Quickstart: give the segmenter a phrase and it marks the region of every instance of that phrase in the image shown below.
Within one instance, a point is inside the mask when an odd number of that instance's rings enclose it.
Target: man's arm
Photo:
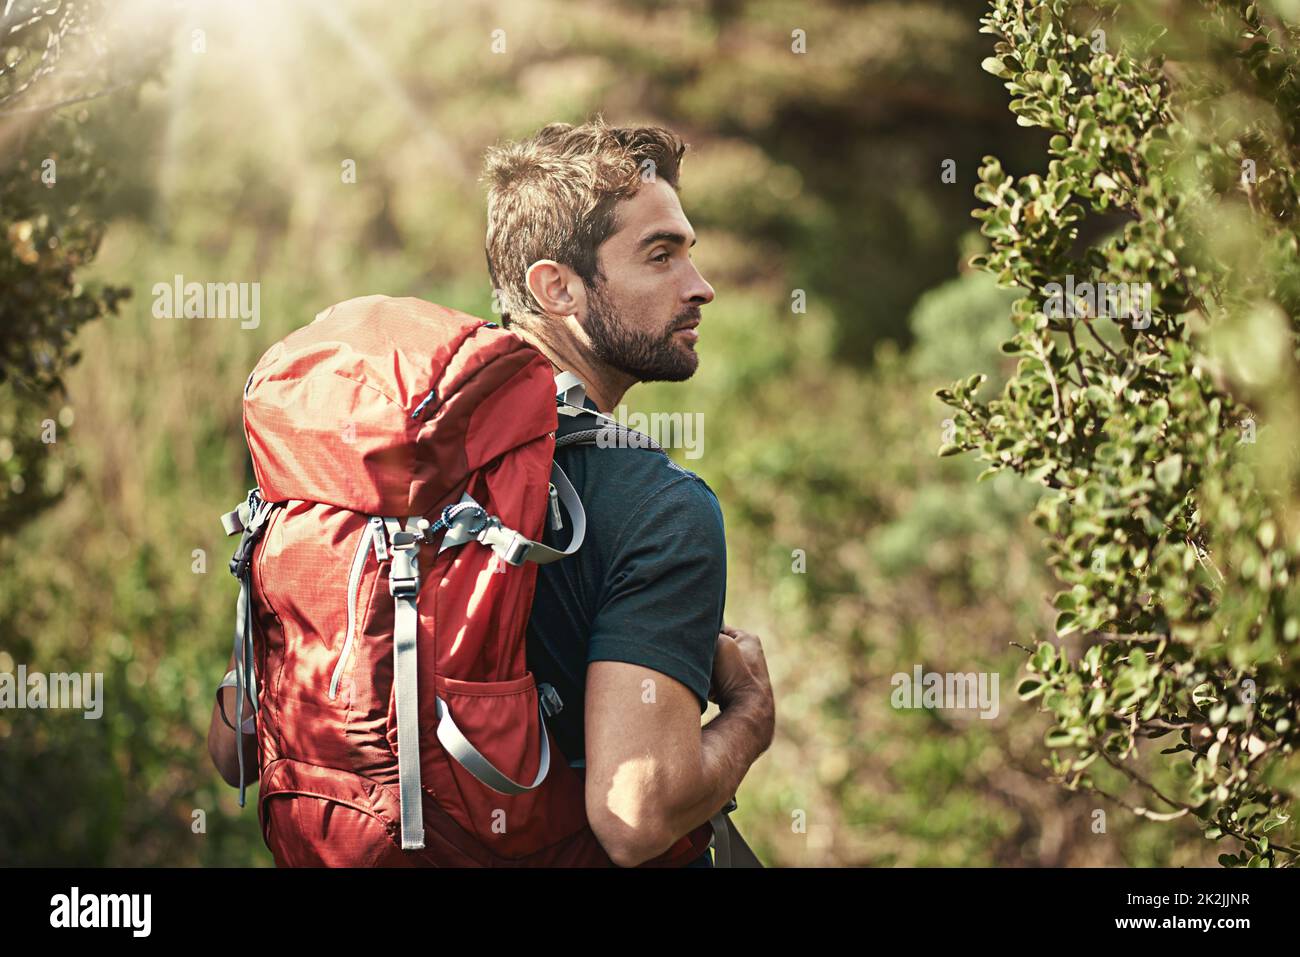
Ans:
[[[697,696],[679,681],[643,666],[613,661],[592,661],[587,673],[585,733],[587,753],[586,808],[593,831],[613,861],[620,866],[635,866],[666,851],[675,841],[710,819],[732,798],[747,771],[772,741],[775,717],[771,689],[758,637],[730,629],[718,637],[714,684],[723,713],[701,729]]]
[[[243,740],[246,783],[256,782],[259,774],[257,736],[238,734],[226,725],[221,716],[220,703],[215,700],[208,733],[208,748],[211,760],[225,782],[232,787],[239,787],[239,770],[236,738]],[[232,722],[236,719],[237,693],[235,688],[224,688],[219,692],[224,698],[226,713]],[[246,718],[251,712],[251,706],[246,700],[244,710]],[[233,651],[228,670],[236,667]]]

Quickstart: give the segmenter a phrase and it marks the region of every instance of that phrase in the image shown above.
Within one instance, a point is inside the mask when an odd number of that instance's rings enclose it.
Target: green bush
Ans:
[[[1236,838],[1240,851],[1219,857],[1224,865],[1280,866],[1297,860],[1292,806],[1300,780],[1296,763],[1300,603],[1294,582],[1300,545],[1294,494],[1297,463],[1288,445],[1297,410],[1296,321],[1300,298],[1300,246],[1297,241],[1300,73],[1295,5],[1220,2],[1128,5],[994,0],[982,28],[999,39],[983,68],[1004,80],[1018,123],[1051,131],[1047,171],[1015,179],[991,156],[980,170],[978,218],[992,249],[974,262],[1022,294],[1010,311],[1016,334],[1001,347],[1019,363],[997,399],[976,398],[985,375],[975,374],[938,394],[955,409],[956,433],[940,454],[975,451],[991,473],[1008,469],[1046,488],[1032,514],[1052,553],[1050,564],[1063,588],[1055,597],[1057,638],[1075,634],[1079,653],[1049,641],[1037,645],[1018,690],[1055,718],[1046,738],[1053,777],[1068,788],[1096,789],[1097,758],[1122,772],[1124,787],[1106,795],[1141,816],[1162,820],[1194,815],[1209,838]],[[1139,755],[1139,742],[1168,736],[1160,758]]]
[[[59,3],[7,5],[0,17],[0,120],[3,124],[0,165],[0,535],[9,534],[60,497],[75,466],[57,445],[62,431],[73,424],[72,412],[64,403],[64,375],[81,357],[71,344],[81,326],[115,313],[130,290],[115,285],[85,281],[81,270],[95,258],[105,228],[95,206],[102,200],[107,174],[92,138],[84,132],[90,111],[78,104],[95,97],[92,91],[111,82],[107,56],[90,61],[85,49],[105,36],[95,26],[104,9],[101,0],[65,0]],[[148,57],[131,67],[143,76]],[[113,78],[122,82],[124,70],[116,66]]]

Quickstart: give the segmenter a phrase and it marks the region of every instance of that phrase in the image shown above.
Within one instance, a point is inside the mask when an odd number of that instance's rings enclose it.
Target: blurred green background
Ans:
[[[163,55],[156,79],[65,112],[108,174],[93,209],[108,227],[88,277],[134,290],[118,315],[85,325],[65,397],[5,423],[16,432],[60,422],[44,491],[57,500],[0,542],[0,670],[104,671],[107,701],[101,721],[57,711],[0,712],[0,864],[269,865],[252,800],[243,811],[209,764],[204,741],[214,686],[226,667],[236,586],[224,568],[232,548],[217,520],[253,485],[241,424],[241,387],[263,350],[336,300],[372,293],[418,296],[488,317],[492,298],[483,256],[484,198],[477,177],[484,148],[558,120],[666,124],[690,142],[680,196],[699,237],[694,259],[718,293],[704,313],[698,374],[688,383],[641,385],[626,397],[630,410],[703,412],[704,455],[678,461],[707,479],[725,507],[730,561],[727,621],[762,635],[778,698],[778,737],[741,787],[736,822],[769,865],[1208,865],[1218,852],[1190,823],[1151,824],[1111,805],[1100,832],[1096,798],[1066,793],[1046,780],[1043,719],[1012,693],[1025,646],[1051,633],[1051,579],[1027,514],[1035,492],[1008,474],[976,485],[977,462],[938,458],[946,412],[932,392],[977,369],[1005,376],[1009,294],[961,265],[980,245],[970,215],[979,157],[995,152],[1015,174],[1045,167],[1042,137],[1013,123],[1000,82],[979,69],[992,41],[977,33],[981,2],[661,2],[474,2],[416,10],[374,0],[237,2],[184,4],[150,16],[150,53]],[[997,719],[890,707],[891,675],[923,669],[1001,674]],[[180,274],[189,282],[260,282],[261,325],[244,330],[237,319],[154,319],[152,286]],[[30,129],[0,146],[41,154]]]

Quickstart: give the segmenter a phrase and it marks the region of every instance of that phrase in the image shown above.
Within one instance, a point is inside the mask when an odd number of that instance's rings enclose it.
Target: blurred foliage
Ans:
[[[127,291],[115,286],[82,285],[76,271],[94,257],[103,230],[90,208],[105,174],[80,126],[87,118],[83,111],[74,117],[56,116],[41,124],[31,102],[49,103],[61,88],[58,69],[65,56],[72,56],[100,5],[94,2],[7,3],[0,24],[0,117],[13,117],[0,134],[0,435],[0,535],[10,531],[56,500],[66,482],[66,456],[54,453],[60,427],[71,426],[71,411],[61,405],[64,371],[80,357],[70,344],[81,325],[113,313]]]
[[[1004,79],[1019,123],[1052,131],[1047,172],[1014,179],[990,156],[981,169],[979,220],[993,248],[977,262],[1021,294],[1010,310],[1016,333],[1001,350],[1020,359],[997,399],[976,400],[984,376],[973,375],[938,395],[957,410],[958,430],[943,454],[975,450],[993,473],[1010,470],[1047,489],[1032,514],[1048,535],[1052,569],[1064,588],[1055,597],[1057,637],[1078,633],[1086,650],[1074,657],[1050,641],[1038,645],[1018,690],[1055,716],[1047,736],[1054,776],[1067,787],[1108,792],[1093,777],[1099,762],[1125,774],[1124,788],[1107,796],[1147,819],[1197,819],[1208,837],[1233,841],[1220,862],[1230,866],[1292,866],[1300,855],[1296,825],[1300,600],[1295,581],[1300,544],[1293,426],[1300,403],[1296,360],[1300,286],[1298,149],[1300,145],[1300,12],[1291,4],[1204,2],[1117,5],[995,0],[983,30],[1000,38],[984,69]],[[1160,755],[1177,785],[1161,787],[1132,767],[1142,741],[1174,735]],[[1124,226],[1095,243],[1079,243],[1079,223],[1112,208],[1126,213]],[[1149,307],[1104,301],[1098,284],[1149,284]]]
[[[737,823],[771,865],[1206,865],[1214,853],[1189,820],[1159,825],[1127,813],[1098,825],[1098,801],[1046,785],[1035,706],[1010,694],[1023,652],[1054,620],[1046,551],[1027,521],[1035,491],[1009,474],[975,484],[976,463],[934,456],[934,443],[957,427],[933,390],[976,364],[1001,383],[1016,375],[1015,360],[998,352],[1013,294],[957,264],[981,242],[967,219],[980,157],[994,150],[1033,162],[1047,138],[1016,125],[981,62],[980,3],[659,3],[469,3],[395,23],[389,6],[372,0],[324,3],[182,5],[168,28],[166,86],[145,88],[136,108],[92,106],[84,131],[113,170],[98,208],[109,225],[89,277],[136,290],[118,320],[85,325],[75,343],[86,358],[67,376],[72,430],[59,443],[81,476],[58,504],[0,540],[0,666],[104,672],[107,701],[101,721],[68,711],[0,714],[0,860],[9,863],[269,865],[252,799],[243,812],[209,764],[203,737],[229,649],[235,590],[223,565],[232,548],[216,520],[252,486],[239,397],[249,371],[269,346],[334,301],[365,293],[416,295],[485,316],[491,311],[478,166],[488,144],[600,111],[613,123],[663,122],[693,144],[682,171],[682,202],[700,237],[694,258],[718,293],[701,326],[700,371],[688,383],[640,385],[626,398],[630,411],[701,411],[705,421],[703,456],[674,455],[717,490],[726,514],[730,566],[727,621],[763,635],[778,698],[778,738],[741,787]],[[998,673],[1003,694],[996,719],[890,707],[890,676],[925,670]],[[188,281],[260,282],[261,320],[154,318],[150,290],[180,274]],[[1097,779],[1113,789],[1124,777],[1106,766]],[[806,31],[806,53],[792,51],[792,31]],[[956,160],[954,183],[940,178],[944,158]]]

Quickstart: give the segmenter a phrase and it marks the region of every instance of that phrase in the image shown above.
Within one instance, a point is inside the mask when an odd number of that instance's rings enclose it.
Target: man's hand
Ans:
[[[762,745],[764,749],[771,744],[775,723],[775,705],[765,657],[759,636],[724,624],[717,640],[709,698],[725,711],[729,708],[739,706],[751,707],[765,716],[766,739]]]

